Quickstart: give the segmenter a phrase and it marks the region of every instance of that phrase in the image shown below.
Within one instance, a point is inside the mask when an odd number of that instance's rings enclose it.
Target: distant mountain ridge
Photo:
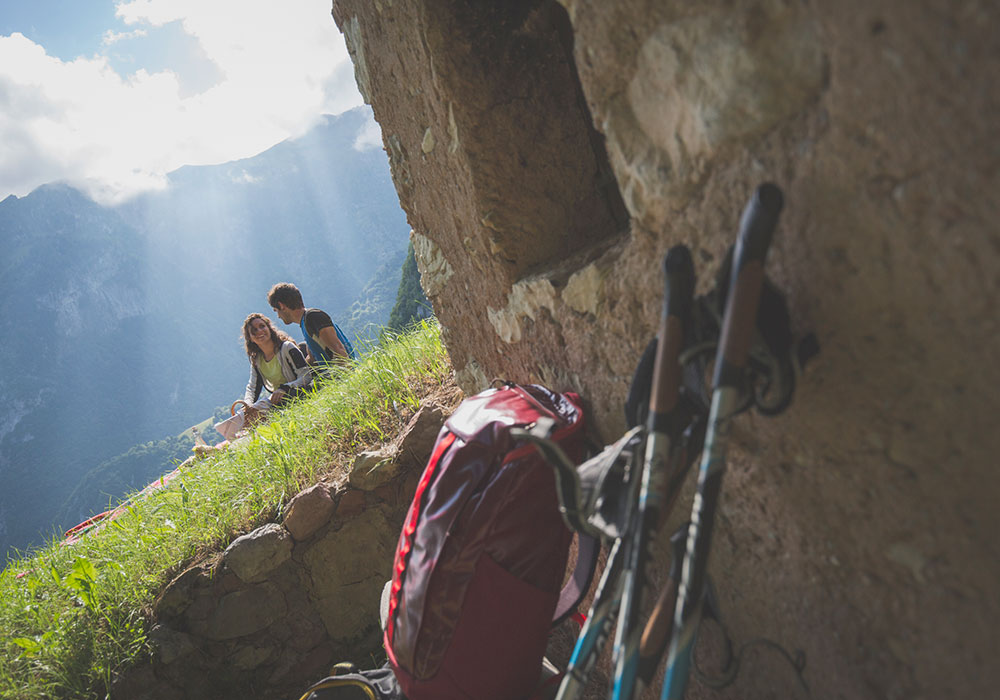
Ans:
[[[0,382],[0,543],[5,551],[39,542],[39,533],[57,531],[89,511],[106,506],[110,494],[99,494],[57,523],[55,511],[78,486],[83,475],[98,464],[141,443],[176,434],[242,394],[249,370],[239,335],[243,318],[253,310],[271,314],[264,296],[273,283],[290,280],[301,288],[307,305],[326,309],[350,335],[370,333],[386,323],[396,297],[409,232],[382,149],[357,150],[355,143],[371,116],[367,107],[324,119],[303,137],[283,142],[254,157],[216,166],[184,167],[170,174],[170,187],[112,207],[100,206],[73,188],[48,184],[21,198],[9,197],[0,203],[0,354],[5,360]],[[298,327],[284,327],[293,337],[300,338]]]

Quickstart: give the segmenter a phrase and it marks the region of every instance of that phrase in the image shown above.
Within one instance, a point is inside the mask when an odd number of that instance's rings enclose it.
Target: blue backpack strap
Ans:
[[[333,325],[338,337],[351,359],[357,360],[358,356],[351,343],[348,339],[346,335],[338,325],[334,321]]]

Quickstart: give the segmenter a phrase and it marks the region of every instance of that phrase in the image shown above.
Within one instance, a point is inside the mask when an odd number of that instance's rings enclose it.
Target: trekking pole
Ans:
[[[616,614],[621,626],[623,595],[629,585],[635,589],[630,595],[633,600],[639,591],[645,557],[637,554],[647,543],[658,519],[654,489],[642,476],[645,461],[655,459],[660,466],[668,457],[670,441],[685,427],[674,417],[680,377],[679,355],[683,344],[683,327],[688,321],[693,298],[694,272],[690,252],[685,246],[674,246],[664,258],[665,293],[653,373],[648,434],[657,429],[660,435],[653,444],[646,438],[645,460],[639,451],[631,458],[627,499],[628,509],[620,535],[615,541],[593,603],[583,627],[557,696],[557,700],[569,700],[579,697],[611,631]],[[638,635],[631,635],[630,654],[637,657]],[[622,666],[634,676],[636,664],[634,660]],[[644,492],[647,506],[644,510],[639,500]],[[638,613],[638,606],[632,606],[630,614],[634,618]],[[646,519],[645,526],[636,521],[637,515]],[[620,628],[616,638],[621,640],[626,638]],[[645,531],[641,538],[635,533],[640,530]],[[622,575],[632,582],[627,584]]]
[[[706,566],[724,469],[731,418],[745,402],[747,361],[751,343],[754,337],[757,311],[764,277],[764,262],[783,203],[782,193],[777,186],[769,183],[758,187],[743,213],[734,254],[730,283],[714,370],[712,400],[709,413],[706,441],[700,465],[697,491],[694,501],[673,625],[661,700],[681,700],[691,668],[694,640],[701,616]]]
[[[688,522],[670,537],[671,565],[668,577],[652,610],[640,637],[637,675],[642,688],[648,687],[652,681],[659,661],[664,652],[671,633],[674,607],[677,595],[681,566],[684,556]],[[683,440],[676,454],[671,457],[669,470],[672,475],[666,483],[660,515],[661,526],[671,511],[690,467],[701,452],[704,443],[707,415],[699,412],[684,433]]]
[[[695,279],[692,257],[687,246],[679,245],[670,249],[664,260],[665,289],[651,386],[644,453],[641,463],[641,480],[636,517],[631,523],[631,530],[622,536],[632,538],[627,551],[613,657],[615,669],[612,697],[618,700],[628,700],[642,693],[644,682],[638,676],[640,637],[639,617],[641,593],[644,587],[646,563],[650,556],[649,547],[659,523],[665,483],[674,476],[670,471],[678,466],[677,458],[680,439],[689,418],[685,411],[679,410],[681,367],[679,359],[684,343],[685,331],[690,325]]]

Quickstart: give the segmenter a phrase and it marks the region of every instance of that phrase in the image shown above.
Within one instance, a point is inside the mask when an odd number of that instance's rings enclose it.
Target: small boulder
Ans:
[[[189,607],[196,597],[196,591],[211,580],[210,566],[202,565],[197,565],[189,568],[173,579],[164,589],[153,605],[157,618],[173,617],[182,613]]]
[[[220,641],[239,638],[261,631],[285,616],[287,607],[283,596],[279,588],[268,582],[223,596],[201,631],[205,637],[211,640]]]
[[[346,522],[340,530],[328,532],[308,544],[302,559],[309,576],[310,596],[332,640],[345,641],[356,638],[370,627],[377,628],[380,594],[385,581],[391,576],[393,556],[399,533],[398,526],[391,524],[380,508],[365,510],[359,517]]]
[[[156,624],[151,629],[148,635],[149,642],[158,655],[160,662],[166,665],[170,664],[177,660],[185,657],[196,649],[196,645],[189,635],[172,629],[162,624]]]
[[[348,489],[341,494],[337,506],[336,513],[339,520],[349,520],[355,517],[365,510],[366,505],[366,501],[364,492],[356,489]]]
[[[287,530],[275,523],[269,523],[233,541],[225,551],[223,561],[242,581],[249,583],[263,581],[268,573],[289,559],[293,548],[293,542]]]
[[[283,524],[295,541],[303,541],[311,536],[329,520],[335,509],[335,505],[328,489],[324,484],[316,484],[298,494],[289,502]]]
[[[239,671],[253,671],[272,659],[276,654],[276,648],[269,646],[260,647],[252,646],[242,646],[227,660],[226,665],[231,667]]]
[[[399,473],[399,467],[396,449],[387,444],[378,450],[362,452],[356,458],[349,477],[349,482],[353,487],[366,491],[371,491],[392,479]]]
[[[439,406],[432,404],[426,404],[421,406],[403,430],[400,443],[398,460],[404,468],[418,468],[422,469],[428,460],[440,430],[447,418],[445,411]]]

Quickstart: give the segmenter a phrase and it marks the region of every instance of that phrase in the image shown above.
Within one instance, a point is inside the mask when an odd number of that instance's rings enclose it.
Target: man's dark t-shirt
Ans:
[[[317,363],[329,363],[337,356],[322,343],[319,334],[322,329],[328,327],[333,327],[339,339],[351,359],[357,359],[357,355],[348,339],[343,332],[324,311],[317,309],[306,309],[300,320],[300,327],[313,359]]]

